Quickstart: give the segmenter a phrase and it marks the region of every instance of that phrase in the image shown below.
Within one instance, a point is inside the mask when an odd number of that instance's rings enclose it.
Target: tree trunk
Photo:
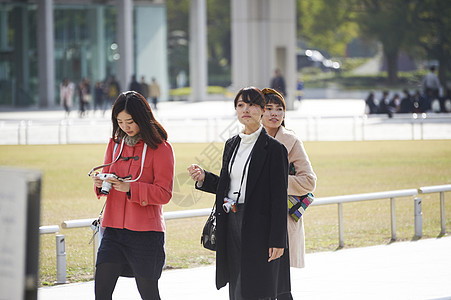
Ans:
[[[393,85],[397,83],[398,81],[398,67],[397,62],[398,64],[398,53],[397,51],[395,52],[385,52],[385,56],[387,61],[388,83],[388,84]]]

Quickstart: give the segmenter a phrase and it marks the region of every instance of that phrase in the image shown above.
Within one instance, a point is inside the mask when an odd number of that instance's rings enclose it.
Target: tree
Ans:
[[[207,49],[209,64],[209,83],[217,85],[229,85],[231,81],[231,75],[230,71],[231,65],[231,28],[230,21],[231,13],[231,0],[207,0],[207,11],[208,51]]]
[[[451,4],[449,1],[433,0],[417,0],[414,10],[414,21],[418,24],[417,37],[417,43],[424,49],[426,58],[435,59],[439,62],[438,74],[442,86],[446,86],[446,77],[447,71],[451,69],[451,59],[451,38],[450,34],[451,30]]]
[[[405,0],[359,0],[360,6],[360,12],[357,19],[359,24],[360,30],[362,35],[368,37],[373,38],[381,42],[384,55],[387,61],[388,73],[388,83],[395,84],[398,80],[398,56],[401,49],[405,49],[412,46],[411,42],[414,32],[415,25],[412,21],[412,7],[413,1]]]
[[[331,55],[344,56],[346,51],[346,45],[358,35],[358,27],[355,21],[355,0],[297,0],[297,36],[317,48],[323,49],[327,50]]]
[[[179,72],[183,71],[189,74],[189,50],[188,45],[189,37],[188,33],[189,23],[189,10],[190,0],[173,0],[165,2],[167,6],[168,46],[169,81],[174,88],[176,85],[176,78]]]

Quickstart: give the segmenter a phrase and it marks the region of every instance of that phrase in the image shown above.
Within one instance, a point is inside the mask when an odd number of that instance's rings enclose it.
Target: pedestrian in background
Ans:
[[[389,92],[387,91],[383,91],[382,94],[382,96],[379,102],[378,109],[378,113],[381,114],[387,114],[389,117],[390,118],[392,117],[395,110],[394,108],[390,106]]]
[[[400,97],[398,93],[395,93],[389,103],[389,107],[393,113],[398,113],[400,109],[400,106],[401,102]]]
[[[131,78],[131,81],[129,85],[129,91],[135,91],[141,94],[141,84],[137,82],[136,76],[134,73]]]
[[[83,81],[83,89],[84,87],[83,95],[83,99],[86,111],[90,111],[89,110],[91,107],[92,100],[91,85],[90,79],[86,77]]]
[[[60,85],[60,104],[64,107],[66,114],[65,112],[66,117],[69,117],[72,105],[73,105],[74,89],[75,89],[74,85],[75,84],[71,82],[66,78],[65,77]]]
[[[425,107],[425,111],[427,111],[431,109],[431,105],[434,100],[439,99],[440,90],[441,86],[438,77],[435,73],[435,66],[431,66],[429,70],[431,71],[423,77],[422,84],[424,95],[425,101],[426,99]]]
[[[84,80],[81,80],[78,84],[77,90],[78,94],[79,106],[79,118],[82,118],[86,116],[86,103],[84,97],[84,96],[86,92],[85,84]]]
[[[412,100],[414,108],[414,113],[421,113],[426,112],[427,108],[427,101],[422,95],[420,91],[421,90],[416,90],[413,96],[412,95]]]
[[[107,81],[105,85],[108,104],[110,106],[114,105],[113,104],[113,103],[118,96],[121,90],[119,83],[116,79],[115,75],[111,75]]]
[[[101,81],[97,81],[94,88],[94,111],[96,111],[98,109],[102,111],[104,116],[106,108],[105,106],[104,99],[105,101],[104,89],[103,85]]]
[[[157,106],[158,100],[160,96],[160,87],[155,77],[153,77],[150,86],[150,96],[153,106],[154,109],[157,109]]]
[[[145,76],[142,76],[141,79],[140,83],[141,89],[141,94],[148,102],[149,94],[149,86],[147,82],[145,80]]]
[[[296,85],[297,95],[297,100],[300,102],[302,99],[303,95],[304,83],[301,78],[298,78],[297,81]]]
[[[369,114],[374,114],[378,113],[378,104],[377,106],[376,101],[375,97],[374,92],[371,91],[368,95],[365,101],[366,103],[367,110]]]
[[[285,80],[281,73],[279,69],[276,69],[274,73],[274,77],[271,79],[270,86],[273,90],[274,89],[280,93],[285,97],[286,95],[286,91]]]
[[[412,97],[410,94],[409,90],[405,89],[403,91],[403,97],[401,100],[400,106],[399,113],[412,113],[414,109],[413,104]]]

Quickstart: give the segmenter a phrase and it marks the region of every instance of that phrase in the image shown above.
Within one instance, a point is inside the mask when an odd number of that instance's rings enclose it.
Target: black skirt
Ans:
[[[129,277],[135,277],[137,276],[153,280],[157,280],[160,278],[165,261],[164,236],[164,232],[146,231],[133,231],[125,229],[119,229],[107,227],[104,232],[98,252],[96,265],[104,263],[117,263],[123,265],[123,270],[120,276]]]

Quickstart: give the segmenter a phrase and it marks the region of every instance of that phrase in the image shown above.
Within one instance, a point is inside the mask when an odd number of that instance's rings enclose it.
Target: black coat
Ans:
[[[287,230],[287,195],[288,173],[288,157],[286,148],[279,142],[268,135],[264,127],[255,144],[248,171],[242,228],[241,247],[241,279],[243,296],[255,298],[275,297],[279,294],[290,291],[290,275]],[[201,190],[216,194],[217,229],[216,278],[216,286],[219,290],[229,282],[229,276],[227,256],[227,241],[226,237],[228,222],[228,214],[223,211],[224,196],[227,196],[230,179],[228,172],[229,163],[234,149],[241,140],[239,136],[234,136],[226,142],[224,152],[221,172],[219,177],[209,172],[205,172],[205,178]],[[268,249],[273,247],[278,248],[285,248],[284,254],[281,258],[268,263]]]

